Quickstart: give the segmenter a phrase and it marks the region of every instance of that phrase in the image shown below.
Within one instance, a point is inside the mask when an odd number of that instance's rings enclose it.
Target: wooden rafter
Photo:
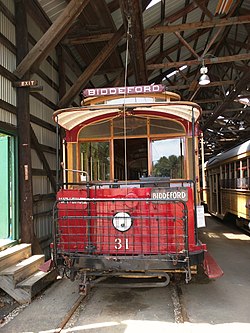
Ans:
[[[97,57],[95,57],[91,63],[79,77],[76,81],[66,93],[59,102],[58,105],[59,108],[65,107],[69,105],[75,97],[80,91],[88,82],[92,76],[96,73],[103,63],[109,56],[114,50],[124,34],[124,27],[122,26],[113,37],[105,46],[102,50]]]
[[[213,15],[204,4],[204,1],[198,0],[194,0],[194,1],[202,11],[202,13],[203,11],[205,15],[211,19],[213,19]]]
[[[145,29],[145,36],[158,35],[166,33],[170,33],[178,31],[184,31],[198,29],[203,29],[216,27],[240,24],[250,23],[250,15],[246,15],[242,16],[236,16],[228,18],[218,19],[216,18],[212,20],[208,21],[198,22],[186,23],[177,25],[161,26]]]
[[[124,84],[125,69],[123,60],[126,47],[125,43],[127,18],[129,16],[131,23],[130,32],[132,36],[129,47],[130,54],[127,72],[128,84],[143,84],[149,76],[151,83],[161,83],[164,77],[168,90],[177,90],[184,99],[192,99],[196,102],[202,99],[205,109],[218,112],[217,106],[225,101],[225,92],[230,92],[243,74],[248,71],[250,62],[249,49],[250,13],[243,0],[216,0],[212,3],[208,0],[186,0],[181,3],[173,3],[169,12],[168,0],[163,0],[152,8],[147,9],[144,23],[141,14],[152,0],[99,0],[90,2],[73,22],[69,29],[59,30],[62,35],[58,48],[56,65],[58,64],[60,81],[59,87],[39,70],[40,58],[26,64],[29,73],[36,73],[38,77],[59,92],[59,107],[66,107],[70,104],[78,104],[79,100],[75,99],[83,87],[89,86],[98,87],[114,85],[120,86]],[[42,7],[42,3],[50,4],[50,1],[27,0],[14,0],[24,2],[28,16],[35,21],[45,35],[52,25],[48,15],[51,6]],[[208,69],[211,83],[201,88],[198,82],[203,57],[206,65],[210,65]],[[54,109],[58,107],[51,102],[49,96],[41,96],[36,92],[29,92],[50,108]],[[17,52],[16,47],[5,36],[0,34],[0,40],[13,54]],[[0,10],[15,24],[15,17],[0,0]],[[122,42],[111,47],[110,42],[116,41],[117,31],[121,24],[123,18],[123,32],[119,37]],[[187,69],[169,78],[165,76],[174,70],[178,71],[182,65],[188,65]],[[243,109],[239,119],[244,120],[245,127],[250,125],[248,120],[247,110]],[[221,17],[216,7],[227,2],[227,9]],[[209,118],[208,112],[201,119],[201,124],[205,125]],[[5,77],[10,77],[10,73],[0,66],[0,73],[3,72]],[[33,35],[29,34],[29,43],[36,47]],[[217,119],[212,124],[209,128],[218,128],[219,124]],[[75,0],[64,0],[65,6],[72,4]],[[42,57],[44,62],[47,56],[44,48]],[[73,75],[67,75],[67,68],[71,68]],[[216,99],[221,102],[208,102],[211,98]],[[248,82],[245,81],[244,89],[248,88]],[[231,124],[237,130],[237,122]],[[223,115],[228,118],[224,108]],[[189,57],[185,49],[191,53]],[[213,54],[210,59],[208,53]],[[140,13],[136,12],[141,7]],[[207,138],[210,132],[206,132]],[[209,139],[214,140],[213,136]]]
[[[168,33],[172,33],[176,32],[192,30],[197,29],[205,29],[209,28],[227,26],[250,23],[250,15],[243,15],[241,16],[237,16],[229,18],[214,19],[209,21],[186,23],[173,25],[156,25],[155,27],[149,28],[144,30],[145,37],[158,35]],[[113,37],[114,33],[105,33],[103,34],[97,34],[99,35],[94,34],[89,36],[84,35],[70,38],[70,37],[65,38],[64,42],[68,44],[78,44],[93,43],[102,41],[106,41]]]
[[[208,58],[204,59],[204,64],[206,65],[210,64],[214,64],[238,61],[249,60],[250,58],[250,53],[245,53],[247,54],[240,54],[222,57],[218,57]],[[184,65],[192,66],[193,65],[199,65],[201,64],[201,60],[185,60],[183,61],[166,63],[162,64],[148,64],[147,67],[150,70],[167,68],[180,67]]]
[[[14,73],[18,78],[22,78],[25,74],[33,68],[38,67],[43,60],[47,57],[50,52],[58,43],[69,29],[73,22],[78,16],[86,5],[88,4],[89,0],[71,0],[63,12],[51,26],[47,31],[30,51],[21,62],[17,67]]]
[[[203,132],[204,131],[207,130],[209,126],[213,124],[213,123],[222,113],[235,99],[249,81],[250,79],[250,68],[242,77],[238,82],[238,83],[235,87],[235,89],[231,91],[231,93],[227,96],[226,97],[223,103],[216,108],[217,109],[213,111],[213,115],[208,119],[202,127]]]
[[[233,80],[228,80],[226,81],[215,81],[211,82],[203,87],[203,89],[206,88],[218,86],[229,85],[233,85],[235,81]],[[167,86],[166,88],[171,91],[174,90],[179,90],[177,91],[184,89],[188,90],[192,90],[192,88],[191,84],[187,84],[185,85],[175,85]],[[198,82],[197,83],[198,85]]]
[[[174,32],[174,33],[180,41],[190,52],[192,54],[197,58],[199,59],[200,58],[198,54],[195,51],[190,45],[190,44],[186,42],[184,38],[181,36],[179,32]]]
[[[131,61],[135,77],[136,84],[146,84],[148,80],[147,78],[146,61],[145,52],[144,37],[144,33],[142,17],[142,10],[140,1],[136,0],[121,0],[120,2],[122,11],[124,15],[123,16],[124,26],[126,27],[128,26],[129,50],[130,56],[130,61]]]
[[[43,164],[43,166],[46,172],[46,174],[49,179],[54,192],[56,192],[56,182],[52,172],[46,159],[42,149],[40,143],[39,143],[34,131],[30,125],[30,131],[32,143],[40,160]]]

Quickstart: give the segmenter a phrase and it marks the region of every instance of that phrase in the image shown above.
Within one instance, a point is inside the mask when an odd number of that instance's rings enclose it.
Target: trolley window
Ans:
[[[125,143],[124,139],[114,139],[114,178],[120,180],[126,180],[124,179],[133,180],[137,180],[143,177],[148,176],[148,151],[147,138],[140,138],[132,139],[126,139],[126,151],[125,148]],[[126,155],[126,166],[125,163],[125,153]],[[125,169],[127,170],[127,174],[125,174]]]
[[[110,153],[109,151],[110,147],[109,142],[81,142],[80,145],[80,150],[81,170],[86,170],[91,179],[96,181],[101,180],[109,180],[110,176],[110,157],[109,159]]]
[[[124,118],[122,117],[113,120],[114,134],[115,137],[120,137],[124,136],[125,131],[126,132],[126,136],[132,136],[147,135],[147,119],[143,118],[133,117],[127,117],[124,121]]]
[[[184,135],[184,130],[183,126],[179,123],[175,122],[171,120],[155,119],[151,119],[150,124],[150,133],[153,134],[170,134],[183,133]]]
[[[184,162],[183,153],[183,138],[179,138],[175,139],[166,139],[152,140],[152,172],[153,176],[166,176],[172,178],[178,179],[179,178],[183,178],[183,167],[184,169],[183,160]]]
[[[244,189],[248,189],[249,187],[249,178],[248,173],[247,162],[247,158],[246,158],[242,160],[242,186]]]
[[[104,122],[100,122],[96,124],[85,126],[79,133],[79,139],[94,138],[109,137],[111,133],[110,132],[110,121],[106,121]]]
[[[172,119],[166,119],[144,116],[127,116],[124,120],[123,116],[85,126],[79,132],[78,159],[77,157],[78,168],[73,164],[74,169],[79,169],[87,172],[91,181],[107,181],[115,179],[120,180],[137,180],[145,176],[166,176],[175,179],[180,179],[187,176],[185,161],[185,129],[183,125]]]
[[[236,188],[236,184],[235,171],[235,164],[233,161],[230,165],[230,188],[232,189]]]

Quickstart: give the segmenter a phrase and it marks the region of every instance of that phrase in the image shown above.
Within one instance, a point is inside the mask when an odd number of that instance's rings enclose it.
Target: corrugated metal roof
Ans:
[[[63,11],[67,5],[67,1],[63,0],[38,0],[39,3],[42,8],[51,21],[52,22],[54,22],[57,18]]]
[[[214,157],[209,160],[208,161],[206,165],[209,167],[218,163],[220,163],[224,161],[226,162],[229,159],[233,157],[238,156],[240,159],[240,155],[250,151],[250,140],[247,141],[235,147],[224,152]]]
[[[200,73],[201,61],[200,57],[206,49],[205,58],[224,57],[248,53],[248,32],[243,24],[230,23],[221,28],[215,25],[205,29],[197,26],[200,22],[215,20],[229,20],[250,12],[250,1],[239,1],[233,0],[229,13],[216,14],[217,5],[221,0],[212,0],[205,2],[174,0],[160,1],[146,10],[142,14],[144,30],[164,24],[170,26],[181,25],[187,23],[195,23],[196,27],[180,31],[182,37],[188,45],[186,45],[175,35],[173,31],[155,36],[145,36],[145,46],[149,39],[154,41],[145,52],[147,65],[155,64],[156,69],[147,71],[150,83],[159,83],[168,73],[173,71],[175,67],[160,68],[160,65],[165,63],[169,66],[171,62],[190,61],[185,72],[173,76],[164,83],[172,89],[179,89],[183,99],[212,100],[216,97],[217,101],[203,104],[205,109],[210,110],[217,107],[219,98],[223,103],[226,91],[231,91],[249,66],[248,58],[236,62],[218,63],[207,65],[210,77],[219,84],[209,87],[198,87],[198,80]],[[118,1],[108,0],[96,0],[89,2],[70,29],[70,33],[66,35],[67,40],[62,40],[79,65],[79,71],[83,71],[93,64],[92,61],[97,58],[112,36],[123,24],[122,1],[126,4],[125,0]],[[126,54],[126,39],[122,38],[115,50],[89,80],[88,84],[97,87],[109,86],[113,84],[124,85],[124,80],[122,70],[124,70]],[[69,2],[65,0],[37,0],[41,7],[52,22],[60,15]],[[128,58],[129,62],[127,83],[132,85],[136,84],[136,71],[131,64],[136,61],[135,55],[131,53]],[[93,41],[86,43],[80,41],[81,36],[92,36]],[[103,33],[110,33],[109,38],[98,42],[98,37]],[[79,44],[75,45],[69,42],[73,36],[79,36]],[[225,118],[232,118],[238,115],[230,111]],[[206,122],[210,115],[206,112],[201,121]],[[194,65],[193,61],[198,59],[194,53],[198,54],[199,63]],[[141,37],[143,30],[136,36],[132,36],[133,39]],[[246,122],[247,117],[243,117],[244,111],[240,117]],[[222,31],[214,38],[220,29]],[[230,122],[234,125],[234,119]],[[211,46],[206,50],[207,45]],[[219,126],[215,121],[214,125]],[[142,1],[142,6],[146,3]]]

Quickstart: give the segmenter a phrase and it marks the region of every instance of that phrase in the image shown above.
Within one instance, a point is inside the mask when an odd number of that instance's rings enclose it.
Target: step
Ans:
[[[23,243],[24,244],[19,244],[8,248],[0,252],[0,271],[4,270],[10,266],[14,265],[22,260],[30,257],[31,255],[31,244],[27,244]]]
[[[23,289],[19,288],[15,288],[13,284],[13,280],[11,276],[0,276],[0,288],[3,290],[19,303],[22,304],[29,303],[30,301],[30,297],[29,292]]]
[[[17,284],[16,287],[13,285],[13,281],[11,276],[4,276],[0,277],[0,287],[19,303],[21,304],[30,303],[33,297],[38,293],[44,289],[49,285],[55,281],[57,277],[57,273],[56,269],[52,269],[51,271],[47,272],[37,271],[31,275],[31,276]]]
[[[45,259],[45,255],[34,255],[26,259],[25,259],[13,265],[8,267],[1,271],[0,272],[0,279],[2,275],[3,276],[8,276],[12,278],[13,284],[14,286],[19,282],[25,279],[29,276],[31,275],[39,269],[39,266],[43,264]]]
[[[44,289],[49,285],[55,281],[57,277],[57,271],[56,269],[52,269],[52,270],[48,272],[38,271],[36,272],[26,279],[22,281],[16,285],[16,289],[22,289],[29,293],[30,300],[38,293]]]

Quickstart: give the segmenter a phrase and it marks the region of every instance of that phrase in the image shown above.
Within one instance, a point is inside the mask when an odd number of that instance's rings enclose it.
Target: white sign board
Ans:
[[[197,212],[197,226],[198,228],[205,227],[206,227],[205,219],[204,210],[204,206],[197,206],[196,210]]]

